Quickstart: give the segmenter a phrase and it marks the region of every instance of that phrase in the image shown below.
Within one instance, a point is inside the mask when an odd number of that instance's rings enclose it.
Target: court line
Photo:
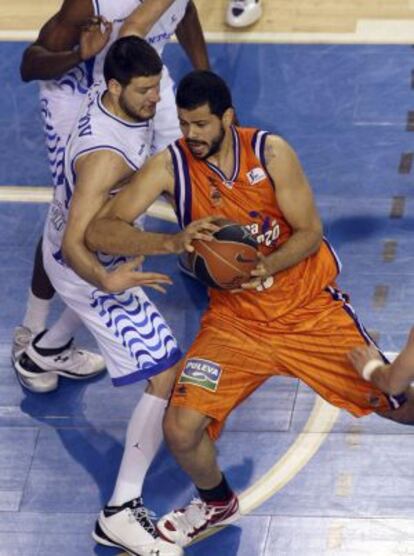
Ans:
[[[204,33],[207,42],[212,43],[274,43],[305,44],[412,44],[414,19],[387,20],[373,19],[358,19],[355,32],[344,33],[314,32],[237,32],[225,31]],[[0,30],[0,41],[34,41],[38,35],[38,30]]]
[[[53,187],[38,186],[40,187],[24,186],[0,186],[0,202],[34,203],[49,203],[52,199],[53,191]],[[177,220],[174,212],[170,205],[162,201],[155,201],[155,203],[149,208],[147,212],[149,216],[172,222],[177,222]]]

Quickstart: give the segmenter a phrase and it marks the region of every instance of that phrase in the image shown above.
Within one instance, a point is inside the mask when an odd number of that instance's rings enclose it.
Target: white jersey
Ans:
[[[103,84],[96,84],[90,88],[87,94],[76,124],[73,129],[65,150],[63,178],[60,185],[55,189],[54,198],[50,207],[45,228],[45,241],[49,244],[54,257],[61,262],[61,246],[76,179],[75,166],[78,159],[89,153],[99,151],[113,151],[123,158],[132,171],[136,171],[142,166],[149,154],[152,135],[152,121],[137,123],[131,123],[118,118],[106,109],[102,101],[105,90]],[[101,261],[110,264],[114,264],[114,257]]]
[[[88,153],[104,150],[116,152],[133,171],[140,168],[148,155],[152,131],[152,122],[133,124],[120,119],[107,110],[102,101],[105,90],[97,84],[88,91],[78,119],[69,138],[65,152],[63,181],[55,190],[54,199],[49,209],[43,240],[43,259],[46,271],[54,287],[66,305],[74,311],[94,336],[104,357],[107,368],[115,385],[123,385],[149,378],[176,364],[182,355],[172,332],[155,305],[148,298],[141,287],[114,294],[104,292],[86,282],[64,263],[61,253],[61,247],[76,180],[76,161]],[[101,262],[106,266],[112,266],[126,259],[122,257],[98,255]]]
[[[59,78],[40,82],[40,100],[48,153],[49,162],[55,186],[61,184],[63,178],[62,169],[64,148],[67,140],[89,87],[95,82],[103,80],[103,64],[106,53],[111,44],[116,40],[120,27],[129,14],[140,4],[142,0],[92,0],[95,15],[100,15],[113,22],[113,30],[108,45],[96,57],[78,65]],[[180,136],[178,122],[174,105],[173,84],[166,68],[164,68],[161,85],[161,101],[158,106],[159,112],[155,119],[155,127],[158,132],[154,135],[152,152],[159,151]],[[174,33],[177,26],[184,16],[189,0],[176,0],[173,4],[163,15],[153,27],[146,38],[157,51],[161,55],[166,44]]]

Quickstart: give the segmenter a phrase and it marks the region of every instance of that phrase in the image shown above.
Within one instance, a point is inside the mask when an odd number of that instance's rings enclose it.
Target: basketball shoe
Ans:
[[[91,352],[78,349],[73,346],[73,339],[64,346],[60,348],[47,349],[37,347],[36,344],[46,331],[43,331],[33,339],[25,350],[14,362],[14,366],[19,382],[26,388],[31,391],[38,393],[44,393],[52,391],[56,389],[58,385],[58,375],[75,380],[82,380],[91,378],[99,374],[105,370],[105,363],[102,356]]]
[[[181,547],[165,540],[160,537],[149,511],[144,507],[142,498],[137,498],[117,507],[106,506],[102,511],[99,516],[92,536],[97,543],[107,546],[115,547],[126,551],[133,556],[182,556],[184,553]]]
[[[260,19],[262,15],[262,9],[261,0],[229,0],[226,19],[227,24],[233,27],[245,27],[251,25]]]
[[[234,493],[229,502],[211,502],[207,503],[199,499],[195,499],[185,508],[174,511],[162,517],[157,523],[157,527],[162,537],[183,547],[192,542],[197,535],[210,528],[229,524],[237,520],[240,516],[238,500]]]

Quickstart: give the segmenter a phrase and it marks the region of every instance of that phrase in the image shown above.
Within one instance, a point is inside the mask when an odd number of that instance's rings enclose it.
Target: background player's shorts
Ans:
[[[169,368],[179,361],[182,354],[170,329],[156,307],[148,298],[142,288],[135,288],[119,294],[109,294],[101,291],[84,281],[71,270],[56,261],[44,242],[43,253],[45,269],[54,287],[66,305],[76,313],[95,338],[102,354],[114,385],[119,386],[149,378]]]
[[[203,317],[200,331],[186,356],[181,373],[177,379],[171,402],[172,406],[180,406],[194,409],[214,419],[209,427],[209,434],[214,438],[218,437],[225,420],[231,411],[271,376],[282,375],[299,378],[327,401],[359,417],[375,411],[385,411],[398,407],[398,403],[361,378],[347,359],[347,353],[353,348],[367,343],[369,338],[350,307],[341,297],[340,292],[324,292],[310,304],[274,322],[262,322],[245,320],[210,309]]]

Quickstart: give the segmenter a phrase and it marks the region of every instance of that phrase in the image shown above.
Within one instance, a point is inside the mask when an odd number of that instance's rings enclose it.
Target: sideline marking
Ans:
[[[234,32],[230,31],[212,32],[204,32],[205,40],[210,43],[262,43],[279,44],[283,43],[292,44],[395,44],[399,45],[406,44],[412,45],[413,39],[413,19],[394,19],[390,20],[370,19],[359,19],[356,23],[356,32],[343,33],[317,32]],[[0,30],[0,41],[33,41],[37,39],[38,30]],[[174,37],[173,42],[177,42]]]
[[[0,202],[34,203],[49,203],[52,199],[53,191],[53,187],[13,186],[0,186]],[[152,217],[157,218],[171,222],[177,222],[177,220],[174,212],[170,205],[162,201],[155,201],[153,205],[148,209],[147,214]]]

